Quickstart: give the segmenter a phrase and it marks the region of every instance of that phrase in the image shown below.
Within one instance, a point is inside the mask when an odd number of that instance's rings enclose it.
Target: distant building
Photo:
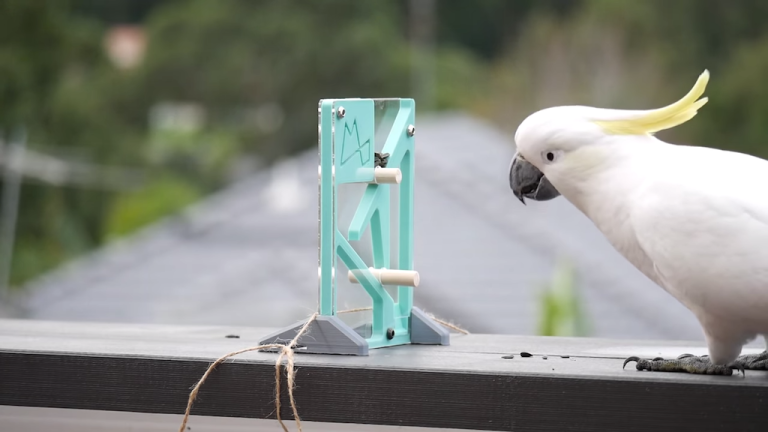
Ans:
[[[147,39],[143,28],[136,26],[121,25],[110,28],[105,37],[104,43],[107,54],[115,66],[121,69],[130,69],[139,65],[143,59],[147,43]]]
[[[596,337],[702,340],[700,328],[691,313],[617,254],[590,221],[563,198],[522,206],[509,190],[507,172],[514,149],[511,139],[486,123],[460,113],[421,116],[417,121],[415,213],[415,268],[420,272],[421,284],[415,291],[416,305],[478,333],[535,334],[538,312],[539,286],[549,281],[559,257],[567,258],[579,273],[578,285]],[[182,216],[166,219],[131,237],[104,248],[31,282],[22,303],[26,317],[33,319],[182,324],[240,325],[282,327],[310,315],[317,303],[317,150],[313,149],[245,179],[188,209]],[[364,291],[340,285],[339,308],[367,306]],[[341,218],[349,217],[349,208],[341,207]]]

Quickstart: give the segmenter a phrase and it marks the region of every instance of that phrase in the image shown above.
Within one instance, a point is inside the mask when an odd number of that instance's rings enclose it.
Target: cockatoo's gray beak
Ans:
[[[560,194],[543,174],[540,170],[516,154],[512,162],[509,173],[509,178],[510,186],[515,196],[525,205],[524,197],[530,199],[537,201],[546,201],[555,198]]]

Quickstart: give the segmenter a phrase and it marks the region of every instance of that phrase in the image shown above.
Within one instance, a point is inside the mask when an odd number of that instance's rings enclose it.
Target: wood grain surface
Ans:
[[[768,430],[768,373],[747,371],[747,376],[718,377],[681,374],[640,372],[629,366],[622,371],[622,360],[629,355],[673,357],[684,352],[701,353],[706,349],[701,343],[685,342],[622,341],[579,338],[546,338],[497,335],[453,335],[451,346],[406,346],[374,350],[366,357],[297,355],[296,398],[301,419],[312,422],[502,431],[762,431]],[[0,406],[58,408],[155,414],[183,415],[189,392],[211,362],[223,354],[252,345],[274,329],[217,327],[92,324],[15,320],[0,320]],[[274,419],[274,353],[248,353],[218,367],[202,388],[192,411],[194,415],[237,418]],[[283,387],[282,418],[291,419],[287,389]],[[514,353],[513,359],[501,358]]]

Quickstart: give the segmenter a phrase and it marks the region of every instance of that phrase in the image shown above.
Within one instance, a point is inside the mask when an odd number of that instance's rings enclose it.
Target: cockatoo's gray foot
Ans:
[[[660,357],[652,359],[642,359],[634,356],[627,358],[624,362],[624,367],[631,361],[636,362],[636,369],[640,370],[670,372],[685,372],[695,374],[720,375],[729,376],[733,374],[733,370],[737,370],[744,374],[745,367],[736,361],[728,365],[713,364],[707,355],[701,356],[695,356],[691,354],[682,354],[676,359],[664,359]]]
[[[737,358],[734,362],[734,364],[740,365],[743,369],[748,370],[768,370],[768,350],[758,354],[742,355]]]

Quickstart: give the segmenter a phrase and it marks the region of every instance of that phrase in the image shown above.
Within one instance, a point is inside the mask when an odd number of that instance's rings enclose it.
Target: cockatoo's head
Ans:
[[[662,108],[651,110],[625,110],[605,109],[582,106],[565,106],[549,108],[533,113],[520,124],[515,135],[517,151],[511,162],[509,173],[510,187],[517,198],[525,204],[524,198],[540,201],[550,200],[561,194],[548,178],[562,181],[576,174],[587,172],[599,164],[602,157],[609,153],[599,151],[609,143],[614,144],[620,137],[647,137],[658,131],[671,128],[690,120],[706,102],[707,98],[697,99],[704,93],[710,74],[705,69],[690,92],[677,102]]]

